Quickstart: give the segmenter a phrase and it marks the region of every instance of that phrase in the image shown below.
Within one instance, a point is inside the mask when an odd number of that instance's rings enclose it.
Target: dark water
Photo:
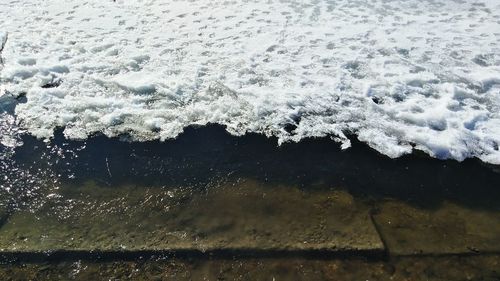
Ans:
[[[467,268],[462,280],[498,280],[500,276],[496,269],[500,247],[500,169],[473,159],[462,162],[438,160],[416,154],[392,160],[353,140],[353,148],[344,150],[327,138],[313,139],[277,146],[275,139],[252,134],[242,137],[231,137],[220,125],[187,129],[178,139],[161,142],[133,143],[97,136],[84,141],[67,141],[59,131],[50,143],[25,136],[13,155],[2,160],[0,202],[2,214],[0,238],[4,264],[0,273],[18,280],[30,275],[32,279],[84,279],[94,277],[127,279],[128,275],[144,279],[200,280],[204,276],[211,280],[257,280],[281,276],[281,280],[334,280],[343,274],[353,280],[357,278],[415,280],[418,275],[433,280],[452,280],[460,267]],[[76,274],[75,266],[82,266]],[[159,271],[156,277],[149,273]]]
[[[188,128],[178,139],[161,142],[130,143],[104,137],[94,137],[83,142],[65,140],[60,133],[47,147],[45,143],[28,137],[24,139],[25,145],[16,149],[15,162],[22,167],[33,166],[32,169],[50,169],[59,181],[75,183],[93,179],[104,185],[113,186],[131,182],[146,185],[203,186],[217,178],[249,178],[264,182],[297,185],[303,188],[319,188],[327,186],[341,186],[353,194],[376,198],[389,197],[409,202],[416,205],[431,208],[446,200],[476,208],[497,208],[500,197],[500,167],[485,164],[475,159],[469,159],[462,162],[436,160],[423,155],[412,155],[391,159],[376,152],[365,145],[354,140],[352,148],[341,150],[335,142],[325,138],[305,140],[299,143],[289,143],[278,147],[275,139],[252,134],[242,137],[232,137],[217,125],[199,128]]]

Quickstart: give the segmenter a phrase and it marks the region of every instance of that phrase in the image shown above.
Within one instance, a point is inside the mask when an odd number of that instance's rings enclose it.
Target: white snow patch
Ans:
[[[26,1],[5,0],[0,3],[0,43],[7,42],[2,53],[4,68],[0,70],[0,87],[14,95],[27,92],[27,103],[18,105],[16,111],[20,124],[34,135],[43,138],[51,137],[56,126],[65,127],[66,137],[81,139],[99,131],[111,137],[126,134],[136,141],[175,138],[188,125],[214,123],[224,124],[230,133],[237,135],[254,132],[277,136],[280,142],[297,141],[307,137],[331,136],[346,148],[351,144],[344,134],[354,134],[374,148],[392,158],[420,149],[435,157],[461,160],[475,156],[486,162],[500,165],[500,2],[496,0],[463,1],[459,0],[363,0],[254,1],[120,0],[66,0]]]

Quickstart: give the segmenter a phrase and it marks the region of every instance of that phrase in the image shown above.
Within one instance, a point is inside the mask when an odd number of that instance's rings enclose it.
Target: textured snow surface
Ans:
[[[477,157],[489,163],[500,164],[500,3],[496,0],[252,0],[225,1],[211,0],[182,1],[168,0],[86,0],[1,0],[0,5],[0,42],[7,41],[2,54],[4,67],[0,66],[0,96],[26,94],[27,102],[16,107],[17,122],[32,134],[44,138],[51,137],[55,128],[61,126],[68,138],[82,139],[99,132],[109,136],[128,136],[133,140],[166,139],[176,137],[188,125],[214,123],[224,124],[230,133],[237,135],[254,132],[278,137],[280,141],[298,141],[305,137],[332,136],[348,148],[349,142],[344,134],[353,134],[384,154],[394,158],[418,148],[435,157],[462,160],[468,157]]]

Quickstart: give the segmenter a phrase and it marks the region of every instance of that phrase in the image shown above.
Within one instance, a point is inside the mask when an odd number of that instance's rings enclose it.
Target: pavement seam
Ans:
[[[377,214],[378,210],[375,208],[374,208],[370,210],[369,215],[370,219],[377,234],[381,242],[382,242],[383,248],[384,253],[387,258],[391,256],[389,247],[388,246],[385,238],[377,222],[376,223],[375,215]]]

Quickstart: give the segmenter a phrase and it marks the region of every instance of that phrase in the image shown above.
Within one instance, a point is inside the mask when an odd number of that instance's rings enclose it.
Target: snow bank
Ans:
[[[351,133],[386,155],[394,158],[418,148],[435,157],[462,160],[468,157],[478,157],[486,162],[500,164],[500,3],[496,0],[463,1],[455,0],[386,0],[232,1],[92,0],[86,1],[72,0],[22,1],[6,0],[0,3],[0,40],[8,32],[9,38],[3,52],[5,66],[0,75],[0,83],[10,94],[26,93],[28,103],[17,105],[17,116],[23,127],[38,137],[51,137],[56,126],[64,126],[66,137],[81,139],[99,131],[109,136],[127,135],[134,141],[175,138],[188,125],[212,122],[225,125],[230,133],[237,135],[254,132],[277,136],[281,142],[298,141],[307,137],[331,136],[348,148],[349,142],[344,134]]]

